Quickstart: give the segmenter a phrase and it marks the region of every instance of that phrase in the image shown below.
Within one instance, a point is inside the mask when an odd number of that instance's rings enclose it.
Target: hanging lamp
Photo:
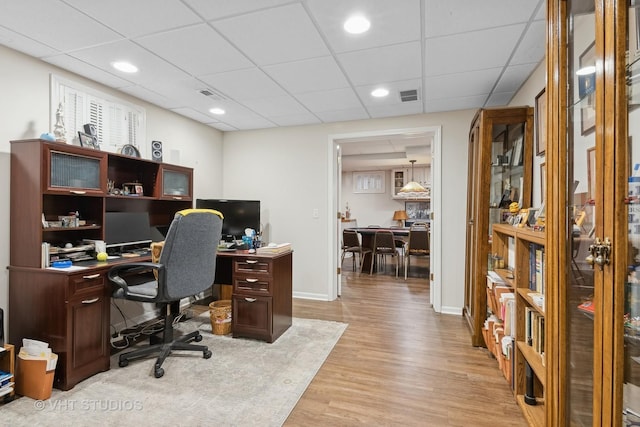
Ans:
[[[418,183],[414,181],[413,167],[416,160],[410,160],[411,166],[411,181],[404,186],[399,192],[402,193],[425,192],[427,191],[423,186]]]

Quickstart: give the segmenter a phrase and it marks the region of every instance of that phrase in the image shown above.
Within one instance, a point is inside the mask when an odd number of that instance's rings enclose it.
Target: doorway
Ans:
[[[340,272],[339,268],[340,242],[340,215],[344,210],[341,185],[342,167],[344,161],[341,147],[350,144],[365,144],[369,147],[368,152],[362,154],[372,162],[378,161],[381,169],[385,163],[388,170],[389,161],[384,160],[385,156],[382,151],[378,152],[371,147],[373,141],[389,140],[394,138],[419,137],[431,139],[431,210],[432,214],[431,223],[431,274],[430,299],[435,311],[440,312],[441,306],[441,243],[442,239],[441,220],[441,126],[430,126],[428,127],[384,130],[380,131],[367,131],[344,134],[330,135],[328,140],[329,164],[329,198],[328,202],[332,216],[330,221],[329,244],[332,252],[330,256],[330,282],[328,292],[330,299],[338,298],[340,291]],[[394,152],[391,157],[395,157],[404,165],[409,165],[409,159],[405,153]],[[387,192],[391,198],[391,191]]]

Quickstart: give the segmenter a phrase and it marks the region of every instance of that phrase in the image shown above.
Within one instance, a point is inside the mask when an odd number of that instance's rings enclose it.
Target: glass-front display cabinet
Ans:
[[[482,329],[487,313],[486,284],[491,244],[492,224],[506,222],[511,204],[516,202],[520,208],[530,208],[531,197],[533,111],[531,107],[479,109],[471,124],[468,147],[468,181],[466,249],[465,292],[464,314],[470,326],[473,346],[485,346]]]
[[[553,377],[547,397],[545,425],[596,426],[625,426],[640,425],[640,107],[640,10],[636,0],[547,0],[548,31],[547,50],[547,183],[547,235],[548,331],[547,378]]]

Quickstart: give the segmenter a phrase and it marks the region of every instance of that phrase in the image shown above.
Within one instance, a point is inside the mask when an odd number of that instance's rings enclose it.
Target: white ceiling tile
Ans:
[[[193,24],[202,21],[199,17],[179,0],[162,0],[161,7],[157,0],[120,0],[98,1],[76,0],[64,0],[69,4],[126,37],[135,37],[181,26]]]
[[[391,117],[405,115],[419,114],[423,112],[423,107],[421,102],[415,102],[400,103],[392,105],[388,105],[366,106],[367,110],[372,118]]]
[[[8,1],[0,1],[0,15],[3,26],[21,34],[27,33],[29,37],[59,51],[67,51],[90,45],[108,42],[123,38],[122,37],[98,22],[81,13],[59,0],[48,0]]]
[[[304,92],[342,88],[348,87],[349,83],[335,61],[330,55],[325,57],[315,58],[264,67],[264,70],[286,90],[293,94],[304,93]]]
[[[117,73],[110,64],[115,61],[129,61],[136,65],[139,69],[138,73],[128,74],[124,74],[127,80],[137,83],[141,83],[147,81],[171,81],[177,79],[183,79],[190,76],[178,68],[163,60],[130,41],[124,40],[120,41],[80,50],[72,52],[71,56],[106,70],[112,70]]]
[[[178,65],[182,69],[195,76],[252,67],[252,63],[236,49],[232,46],[214,30],[206,24],[202,24],[142,37],[134,41],[166,60]]]
[[[56,56],[44,57],[43,60],[44,61],[82,76],[106,85],[115,88],[120,88],[131,85],[131,81],[125,79],[115,75],[115,69],[114,74],[107,72],[102,69],[97,67],[92,64],[81,61],[68,55],[54,55]]]
[[[529,22],[538,3],[531,0],[485,0],[481,1],[453,0],[444,1],[440,0],[425,0],[425,36],[428,38],[459,33],[470,32],[486,28],[503,26],[518,23]]]
[[[226,19],[214,22],[213,26],[258,65],[266,65],[328,55],[329,51],[320,36],[301,4],[293,4]]]
[[[302,105],[289,95],[285,95],[283,96],[247,100],[243,102],[246,107],[267,118],[271,118],[281,116],[308,113],[308,112]]]
[[[252,99],[287,95],[283,89],[261,70],[257,68],[251,68],[216,74],[201,76],[200,79],[215,89],[234,99],[241,101]]]
[[[484,70],[442,75],[425,78],[424,99],[437,99],[450,97],[454,98],[463,96],[489,94],[499,78],[502,68],[493,68]]]
[[[534,21],[530,26],[519,45],[517,50],[511,59],[510,65],[526,64],[527,63],[538,62],[545,56],[546,40],[546,21]]]
[[[425,46],[426,68],[426,76],[484,69],[502,66],[507,62],[525,26],[524,24],[510,26],[466,33],[426,40]]]
[[[397,45],[382,47],[353,52],[342,53],[337,56],[345,71],[349,75],[352,84],[357,86],[402,80],[421,78],[421,49],[419,41]]]
[[[58,51],[44,44],[32,39],[26,37],[16,32],[0,26],[0,45],[10,46],[14,50],[20,51],[28,55],[39,58],[40,57],[54,55],[59,53]]]
[[[197,121],[204,123],[211,123],[218,122],[218,120],[214,118],[209,115],[196,111],[191,108],[185,107],[181,107],[177,108],[170,109],[179,114]]]
[[[325,123],[369,119],[370,117],[364,108],[360,107],[356,108],[351,108],[342,110],[338,110],[319,112],[314,114],[321,119]]]
[[[336,0],[312,0],[307,2],[308,7],[333,51],[338,53],[371,48],[380,46],[396,44],[419,40],[421,36],[420,23],[420,0],[396,0],[391,7],[388,0],[358,0],[354,1]],[[343,28],[344,21],[351,16],[357,14],[362,15],[368,18],[371,23],[370,29],[365,33],[356,35],[347,33]]]
[[[426,113],[432,112],[449,111],[482,108],[487,97],[482,95],[477,96],[454,98],[445,98],[429,100],[425,100],[424,104]]]
[[[269,119],[279,126],[295,126],[317,124],[321,123],[320,119],[308,112],[299,114],[271,117]]]
[[[269,8],[291,2],[291,0],[244,0],[240,1],[236,0],[182,0],[187,4],[206,20],[210,20],[237,15],[261,9]]]
[[[507,106],[515,94],[515,92],[506,92],[496,93],[494,92],[489,98],[486,103],[485,107],[494,107]]]
[[[166,97],[148,89],[140,86],[135,85],[120,88],[120,90],[131,95],[148,102],[166,109],[178,108],[181,104],[175,100]]]
[[[538,65],[537,63],[533,63],[529,64],[515,65],[506,68],[497,85],[494,90],[496,92],[514,92],[518,90]]]
[[[334,110],[344,110],[354,108],[361,108],[362,105],[354,92],[351,88],[342,88],[344,89],[322,90],[324,91],[309,92],[296,95],[296,98],[307,108],[314,113],[323,112],[328,112]]]
[[[546,1],[544,0],[539,0],[538,3],[538,12],[535,17],[535,20],[546,20]]]
[[[210,126],[217,129],[221,131],[234,131],[239,129],[225,123],[219,122],[216,123],[212,123],[208,125]]]

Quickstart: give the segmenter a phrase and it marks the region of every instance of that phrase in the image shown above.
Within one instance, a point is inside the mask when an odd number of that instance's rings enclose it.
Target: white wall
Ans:
[[[330,221],[334,221],[335,213],[328,210],[327,201],[333,189],[329,188],[328,147],[330,135],[432,126],[442,126],[443,185],[447,188],[443,195],[443,223],[444,235],[442,251],[443,266],[442,289],[442,311],[462,313],[464,286],[466,175],[468,130],[474,111],[460,111],[305,126],[224,133],[224,165],[231,165],[225,168],[224,196],[231,198],[259,198],[263,203],[263,219],[269,227],[269,239],[278,242],[292,242],[294,249],[294,295],[308,298],[327,299],[329,254],[327,235],[330,231]],[[319,218],[312,218],[313,209],[319,209]],[[354,211],[354,218],[362,214]]]
[[[0,45],[0,91],[2,95],[0,101],[0,177],[0,306],[8,312],[8,272],[6,268],[9,263],[9,204],[10,182],[10,140],[30,138],[37,138],[41,133],[50,131],[49,116],[49,85],[50,73],[54,73],[85,85],[143,106],[147,114],[147,145],[153,140],[162,140],[166,161],[172,162],[171,157],[179,157],[177,164],[194,168],[194,185],[195,197],[222,195],[222,144],[223,136],[220,131],[106,87]],[[119,314],[114,314],[114,321],[121,321]]]

